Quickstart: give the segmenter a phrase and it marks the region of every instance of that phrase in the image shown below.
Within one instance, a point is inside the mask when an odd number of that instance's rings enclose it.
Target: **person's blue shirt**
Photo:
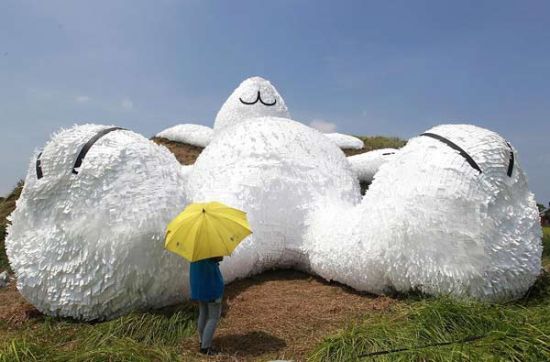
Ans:
[[[206,259],[190,263],[190,275],[191,299],[194,300],[210,302],[223,296],[224,286],[223,278],[219,268],[219,259],[213,258],[211,259]]]

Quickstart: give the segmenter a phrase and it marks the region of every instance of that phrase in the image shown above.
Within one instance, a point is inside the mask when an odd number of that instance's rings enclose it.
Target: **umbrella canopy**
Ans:
[[[196,203],[188,205],[185,209],[168,224],[165,236],[165,248],[170,251],[182,256],[191,262],[214,257],[228,256],[244,238],[252,233],[245,212],[228,206],[218,202],[210,202],[208,203]]]

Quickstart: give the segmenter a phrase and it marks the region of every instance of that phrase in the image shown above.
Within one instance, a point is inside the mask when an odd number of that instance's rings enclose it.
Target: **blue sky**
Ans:
[[[0,194],[6,194],[19,179],[24,177],[30,156],[35,148],[40,148],[56,129],[83,122],[110,123],[131,129],[148,137],[176,123],[197,123],[211,126],[217,111],[231,91],[246,77],[257,75],[270,79],[282,94],[294,119],[308,124],[324,122],[340,132],[363,135],[388,135],[409,138],[439,123],[471,123],[491,129],[506,137],[519,151],[519,157],[538,201],[550,202],[550,2],[546,1],[259,1],[44,1],[0,0],[0,171]]]

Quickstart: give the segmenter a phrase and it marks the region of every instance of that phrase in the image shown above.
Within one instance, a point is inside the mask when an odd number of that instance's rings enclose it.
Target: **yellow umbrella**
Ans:
[[[244,238],[252,233],[251,229],[246,217],[246,213],[240,210],[232,208],[219,202],[211,202],[207,203],[195,203],[188,206],[168,224],[165,236],[165,248],[170,251],[182,256],[191,262],[204,259],[230,255],[235,248]]]

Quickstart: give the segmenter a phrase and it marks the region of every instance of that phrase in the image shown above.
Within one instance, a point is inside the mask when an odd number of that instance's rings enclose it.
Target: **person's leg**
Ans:
[[[221,315],[222,302],[222,298],[218,298],[214,302],[208,303],[208,318],[206,322],[202,336],[202,341],[201,348],[206,349],[210,348],[212,344],[212,340],[219,320]]]
[[[208,317],[208,304],[207,302],[199,301],[199,312],[198,323],[197,328],[199,336],[199,343],[202,343],[203,339],[203,333]]]

